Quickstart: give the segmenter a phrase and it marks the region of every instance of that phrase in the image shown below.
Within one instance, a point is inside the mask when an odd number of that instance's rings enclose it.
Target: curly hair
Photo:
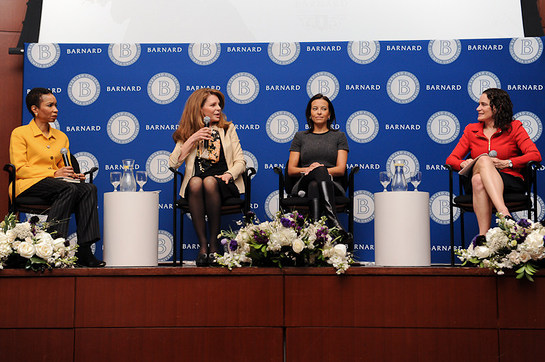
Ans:
[[[493,112],[494,126],[504,131],[509,128],[513,119],[513,105],[508,93],[504,90],[497,88],[489,88],[482,93],[486,94],[490,102],[490,105]]]
[[[220,108],[223,110],[225,103],[225,97],[219,90],[208,88],[200,88],[192,93],[187,100],[177,129],[172,136],[175,143],[179,141],[185,142],[190,136],[204,126],[202,111],[201,110],[207,99],[211,95],[218,96]],[[224,113],[222,111],[218,125],[218,127],[227,130],[231,122],[228,122]]]
[[[328,97],[320,93],[318,93],[311,98],[307,104],[305,115],[306,115],[306,119],[309,130],[306,132],[312,133],[314,129],[314,123],[311,118],[311,112],[313,100],[314,101],[318,99],[324,99],[328,104],[328,108],[330,117],[327,122],[327,126],[328,130],[332,130],[331,126],[336,120],[334,108],[332,103]]]

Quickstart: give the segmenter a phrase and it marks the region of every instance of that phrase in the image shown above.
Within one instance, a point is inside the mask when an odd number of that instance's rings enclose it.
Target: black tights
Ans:
[[[213,253],[218,252],[218,243],[217,236],[220,232],[221,214],[221,196],[217,178],[213,176],[209,176],[202,179],[199,177],[192,177],[188,184],[188,196],[189,208],[191,215],[193,225],[196,232],[200,247],[199,253]],[[206,231],[206,224],[205,215],[208,215],[209,233],[209,237],[207,240]]]
[[[314,169],[302,178],[298,188],[301,190],[305,190],[308,198],[311,199],[320,199],[321,195],[319,187],[320,183],[323,182],[332,183],[332,180],[325,166],[321,166]]]

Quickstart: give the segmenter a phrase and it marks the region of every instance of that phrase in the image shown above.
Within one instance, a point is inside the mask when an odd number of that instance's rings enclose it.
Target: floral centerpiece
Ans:
[[[17,222],[16,218],[14,214],[9,214],[0,224],[0,269],[7,267],[24,267],[29,270],[42,271],[46,269],[74,267],[76,261],[75,252],[78,246],[67,246],[65,238],[53,238],[51,234],[45,231],[48,225],[39,221],[38,217],[34,216],[27,222]]]
[[[225,249],[224,256],[216,255],[217,263],[230,269],[243,266],[323,266],[332,265],[336,270],[337,274],[345,273],[352,261],[352,255],[348,252],[345,244],[340,243],[341,236],[336,228],[328,228],[325,224],[325,217],[318,221],[312,222],[296,212],[284,214],[278,212],[274,220],[260,223],[255,216],[251,216],[244,226],[237,232],[231,231],[221,231],[221,241]]]
[[[457,250],[456,253],[465,266],[468,263],[494,270],[498,274],[504,274],[504,269],[515,269],[517,280],[524,277],[533,282],[533,276],[539,268],[538,263],[545,258],[545,249],[544,245],[545,227],[540,223],[535,223],[526,219],[521,219],[517,222],[498,213],[497,218],[498,226],[489,230],[485,236],[486,241],[481,244],[473,241],[467,249]]]

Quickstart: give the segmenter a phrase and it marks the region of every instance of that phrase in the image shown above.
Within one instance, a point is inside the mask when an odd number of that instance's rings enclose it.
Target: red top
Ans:
[[[489,140],[483,133],[484,123],[480,122],[467,125],[462,136],[454,149],[447,159],[446,164],[451,166],[458,171],[460,170],[460,165],[469,152],[472,159],[484,153],[494,150],[497,152],[497,158],[501,160],[511,159],[514,168],[507,168],[499,170],[508,174],[522,178],[521,169],[524,168],[529,161],[541,162],[541,155],[533,141],[530,138],[519,120],[514,120],[507,131],[497,130]]]

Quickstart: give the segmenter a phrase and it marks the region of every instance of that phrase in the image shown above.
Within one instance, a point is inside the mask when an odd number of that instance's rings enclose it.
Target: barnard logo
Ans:
[[[445,191],[441,191],[434,194],[430,197],[429,204],[430,216],[432,220],[439,224],[444,225],[450,224],[450,218],[449,193]],[[454,208],[453,213],[454,211],[453,220],[455,221],[459,218],[460,214],[460,208]],[[453,196],[456,197],[456,195]]]
[[[67,48],[66,50],[66,54],[69,55],[91,54],[101,54],[102,52],[102,48],[98,48],[89,47],[85,48]]]
[[[542,133],[543,126],[541,121],[539,117],[535,114],[531,112],[526,111],[522,111],[515,114],[513,119],[519,119],[522,123],[524,128],[527,132],[532,141],[535,142],[539,139]]]
[[[543,43],[541,39],[537,37],[532,38],[516,38],[511,40],[509,47],[510,54],[514,60],[522,64],[529,64],[534,62],[539,59],[542,54],[543,50]]]
[[[135,63],[139,59],[141,52],[141,46],[138,44],[123,43],[121,44],[110,44],[108,48],[108,54],[111,61],[115,64],[122,66],[129,66]]]
[[[69,98],[76,104],[82,106],[86,106],[91,104],[97,100],[100,94],[100,84],[97,79],[93,76],[89,74],[80,74],[71,79],[68,85],[67,89]]]
[[[266,123],[266,127],[267,135],[274,141],[278,143],[283,143],[290,142],[299,128],[298,120],[292,113],[285,111],[279,111],[272,114],[268,119]]]
[[[232,76],[229,80],[227,86],[227,91],[229,96],[235,103],[242,104],[247,104],[251,102],[256,98],[259,93],[259,83],[256,77],[249,73],[245,72],[241,72]]]
[[[276,190],[274,191],[268,195],[265,201],[265,211],[267,215],[271,220],[275,218],[276,214],[279,210],[279,192],[280,191]]]
[[[196,64],[204,66],[209,65],[215,62],[219,57],[221,53],[221,44],[217,43],[194,43],[189,45],[188,49],[188,53],[192,61]]]
[[[165,262],[171,260],[173,253],[173,235],[165,230],[158,230],[158,260],[161,262]]]
[[[275,63],[281,65],[287,65],[293,63],[298,57],[300,53],[300,44],[297,42],[289,43],[291,42],[275,42],[268,45],[268,54],[270,59]]]
[[[347,46],[347,51],[349,56],[355,63],[362,64],[367,64],[371,63],[376,60],[380,52],[380,43],[377,41],[350,41]]]
[[[38,68],[47,68],[51,67],[56,64],[60,57],[61,52],[60,48],[58,44],[49,43],[39,43],[35,44],[29,44],[26,51],[27,57],[31,64]]]
[[[474,74],[470,79],[468,83],[468,92],[471,98],[476,102],[478,102],[481,95],[486,89],[493,88],[501,88],[501,83],[498,77],[494,73],[487,71],[481,71]]]
[[[180,90],[180,85],[178,79],[173,75],[169,73],[164,72],[156,74],[152,77],[148,83],[147,87],[148,95],[155,103],[159,104],[164,105],[168,104],[172,102],[178,97]]]
[[[456,116],[450,112],[444,111],[440,111],[435,113],[428,119],[427,126],[427,132],[430,138],[437,143],[442,144],[447,144],[453,142],[457,138],[460,131],[460,123]]]
[[[173,173],[169,169],[169,165],[168,167],[170,151],[160,150],[155,152],[149,156],[146,162],[146,170],[148,174],[149,178],[158,183],[166,183],[173,179]]]
[[[339,91],[339,83],[336,77],[332,74],[328,72],[322,71],[312,75],[307,82],[307,86],[306,87],[308,96],[312,97],[316,94],[320,93],[328,97],[332,102],[337,95]]]
[[[354,220],[359,223],[366,223],[371,222],[374,218],[374,210],[375,212],[374,199],[373,194],[365,190],[359,190],[354,193]]]
[[[400,71],[392,75],[389,79],[387,83],[387,92],[390,98],[395,102],[401,104],[406,104],[412,102],[418,96],[420,88],[419,82],[416,76],[409,72],[404,71]]]
[[[107,124],[107,133],[111,140],[119,144],[126,144],[132,142],[138,135],[140,128],[138,120],[134,115],[128,112],[118,112],[112,116],[109,120]]]
[[[258,161],[254,154],[248,151],[244,150],[243,151],[244,159],[246,162],[246,167],[253,167],[256,171],[256,175],[257,173],[259,168]],[[255,175],[255,174],[251,177],[253,178]]]
[[[395,152],[389,156],[387,160],[385,170],[391,175],[395,174],[395,164],[400,162],[404,164],[403,171],[406,180],[415,173],[420,171],[420,167],[419,162],[415,155],[408,151],[401,150]]]
[[[428,54],[432,60],[439,64],[449,64],[453,62],[458,58],[461,53],[461,43],[457,38],[452,40],[431,40],[428,45]]]
[[[94,172],[93,176],[95,179],[99,172],[100,166],[99,168],[99,163],[96,157],[92,154],[88,152],[79,152],[74,154],[74,156],[77,160],[80,167],[81,174],[82,173],[89,171],[92,167],[97,167],[97,171]],[[87,178],[89,178],[89,175],[86,175]]]
[[[370,112],[363,110],[352,113],[349,117],[346,123],[346,128],[348,136],[354,141],[360,143],[367,143],[372,141],[377,135],[379,131],[379,124],[378,120],[375,115]]]

